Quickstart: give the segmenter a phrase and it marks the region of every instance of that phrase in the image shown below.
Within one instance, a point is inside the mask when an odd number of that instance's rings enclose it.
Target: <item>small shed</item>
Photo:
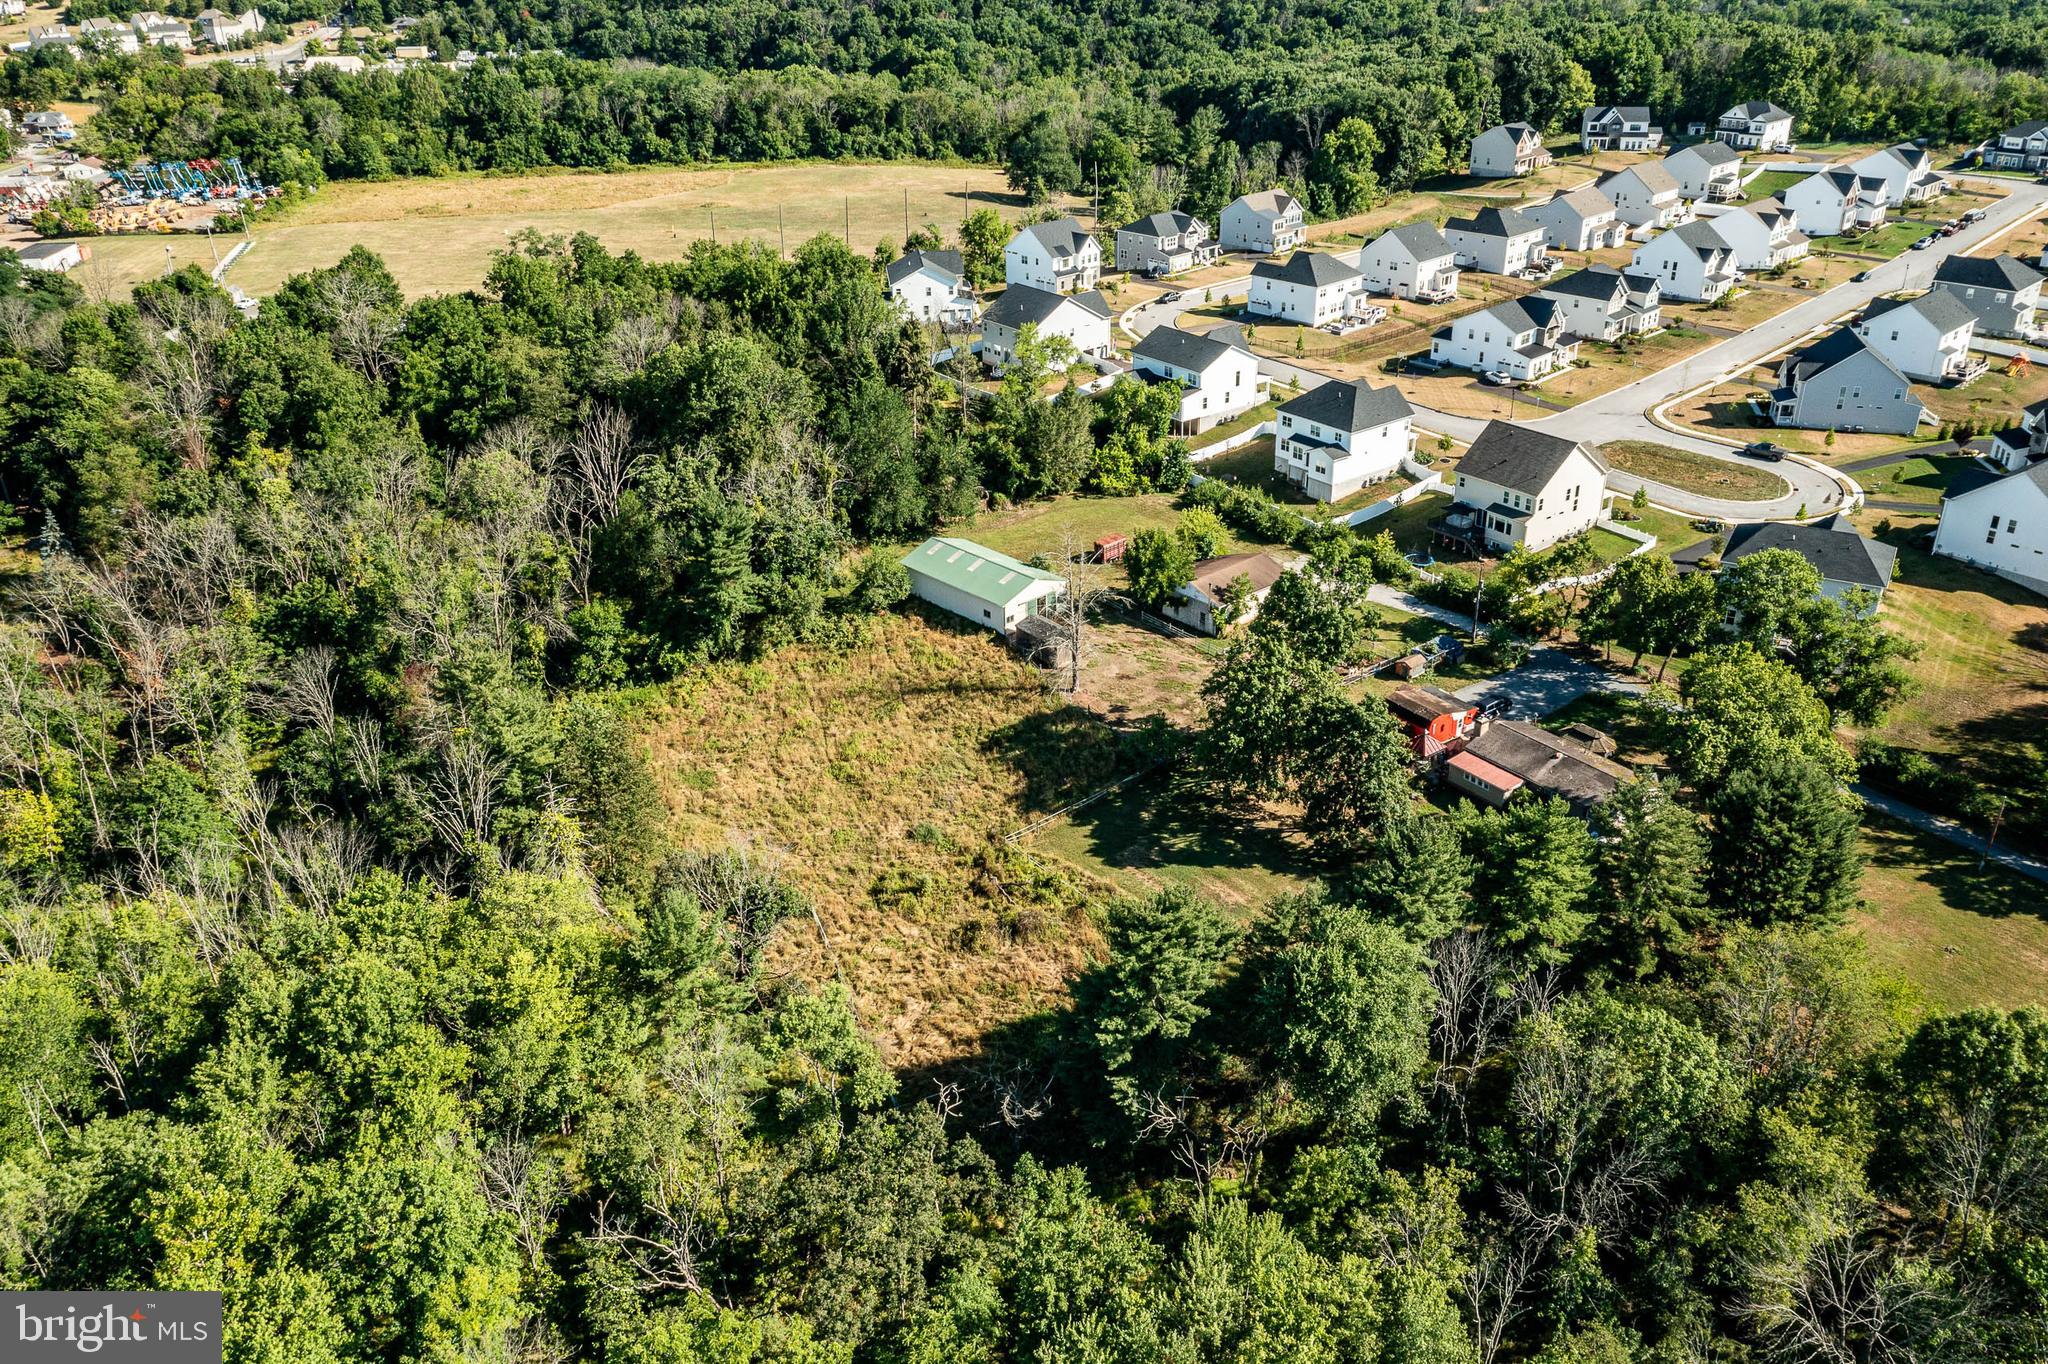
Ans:
[[[1069,667],[1073,656],[1072,641],[1054,622],[1042,615],[1029,615],[1019,621],[1007,638],[1012,650],[1029,663],[1057,672]]]
[[[1111,533],[1098,538],[1093,545],[1093,560],[1098,563],[1111,563],[1120,561],[1124,556],[1127,546],[1127,537],[1119,533]]]
[[[1426,674],[1429,668],[1429,659],[1423,654],[1416,652],[1403,656],[1395,661],[1391,668],[1395,675],[1405,681],[1411,681]]]

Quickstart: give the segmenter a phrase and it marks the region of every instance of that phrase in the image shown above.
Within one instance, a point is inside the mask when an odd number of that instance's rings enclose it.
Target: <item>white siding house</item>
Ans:
[[[1618,219],[1615,203],[1598,188],[1588,186],[1556,197],[1545,203],[1520,211],[1544,227],[1546,247],[1559,250],[1589,251],[1618,246],[1625,240],[1627,229]]]
[[[1911,391],[1908,379],[1884,357],[1871,350],[1852,328],[1841,328],[1819,341],[1787,356],[1779,368],[1779,387],[1771,394],[1772,418],[1777,425],[1824,430],[1854,430],[1911,435],[1927,414],[1922,403]]]
[[[1594,526],[1602,517],[1606,503],[1605,481],[1612,468],[1598,454],[1581,444],[1502,421],[1490,421],[1458,465],[1454,498],[1468,518],[1477,520],[1479,534],[1488,548],[1501,552],[1519,544],[1533,553]]]
[[[1393,385],[1375,389],[1361,381],[1330,380],[1281,405],[1276,413],[1275,470],[1318,501],[1335,502],[1394,474],[1414,450],[1413,408]]]
[[[949,328],[969,328],[979,317],[979,306],[965,278],[962,257],[958,251],[910,251],[887,267],[885,274],[889,294],[913,319],[923,322],[935,322]]]
[[[1901,143],[1873,153],[1851,164],[1850,169],[1865,177],[1882,181],[1885,202],[1888,208],[1896,209],[1938,198],[1952,188],[1949,180],[1934,170],[1926,149],[1910,143]]]
[[[1735,252],[1737,266],[1744,271],[1768,271],[1806,257],[1811,247],[1808,238],[1796,229],[1797,216],[1778,199],[1768,198],[1719,215],[1711,220],[1715,229]]]
[[[1976,318],[1962,302],[1946,291],[1936,290],[1910,300],[1886,298],[1874,299],[1853,327],[1865,344],[1907,377],[1920,382],[1962,384],[1978,378],[1986,370],[1986,361],[1970,353]]]
[[[1117,230],[1116,238],[1116,268],[1155,276],[1179,273],[1216,259],[1220,249],[1211,239],[1207,224],[1189,214],[1174,210],[1153,214]]]
[[[2009,471],[2018,471],[2048,453],[2048,399],[2027,406],[2018,425],[1995,433],[1991,438],[1989,457]]]
[[[1456,319],[1432,335],[1430,359],[1482,373],[1499,372],[1519,381],[1534,382],[1567,367],[1577,358],[1579,339],[1564,329],[1564,312],[1556,300],[1537,295],[1503,302]]]
[[[1142,382],[1178,381],[1183,389],[1174,424],[1174,434],[1186,435],[1204,431],[1257,405],[1266,399],[1268,381],[1260,374],[1256,357],[1248,350],[1217,337],[1188,332],[1172,326],[1160,326],[1132,346],[1132,376]]]
[[[1363,287],[1360,272],[1329,254],[1299,250],[1283,262],[1262,261],[1253,267],[1247,298],[1247,311],[1309,326],[1322,326],[1343,317]]]
[[[1724,202],[1739,198],[1741,191],[1742,163],[1740,154],[1722,141],[1708,141],[1681,148],[1662,159],[1665,169],[1678,183],[1682,194],[1688,199]]]
[[[1809,237],[1833,236],[1860,232],[1884,225],[1887,214],[1884,181],[1875,177],[1866,177],[1847,167],[1829,167],[1793,184],[1778,196],[1795,214],[1800,229]]]
[[[1633,252],[1632,270],[1658,278],[1665,297],[1689,301],[1709,302],[1724,296],[1741,277],[1733,248],[1720,236],[1712,222],[1695,219],[1656,236]]]
[[[1255,616],[1273,587],[1289,570],[1269,552],[1251,552],[1198,561],[1193,578],[1161,606],[1162,613],[1188,627],[1208,635],[1218,635],[1225,629],[1247,625]],[[1232,611],[1228,599],[1239,590],[1245,595]]]
[[[1661,328],[1661,286],[1654,277],[1623,271],[1604,265],[1593,265],[1552,282],[1537,291],[1537,297],[1551,300],[1558,306],[1565,330],[1583,339],[1610,343],[1624,336],[1645,334]]]
[[[1769,101],[1751,101],[1728,110],[1719,117],[1714,135],[1717,140],[1733,148],[1746,151],[1771,152],[1789,147],[1792,142],[1794,115]]]
[[[1582,111],[1581,144],[1588,150],[1652,151],[1662,145],[1663,129],[1652,124],[1649,110],[1643,106],[1594,106]]]
[[[1528,123],[1518,122],[1491,127],[1476,136],[1470,146],[1469,171],[1474,177],[1493,178],[1509,178],[1523,176],[1553,163],[1553,156],[1546,150],[1541,134]]]
[[[1060,576],[1031,566],[965,539],[934,536],[907,554],[901,561],[909,575],[912,594],[974,624],[1007,636],[1025,618],[1039,614],[1048,600],[1064,593],[1065,583]]]
[[[1005,246],[1005,282],[1058,293],[1093,290],[1101,272],[1101,246],[1072,216],[1022,227]]]
[[[2048,461],[1943,500],[1933,551],[1989,571],[2048,596]]]
[[[1108,304],[1097,291],[1073,295],[1054,293],[1025,285],[1011,285],[983,312],[980,356],[991,367],[1002,368],[1014,362],[1025,328],[1034,326],[1039,339],[1063,338],[1071,344],[1079,359],[1105,357],[1111,352],[1111,314]]]
[[[1543,224],[1511,208],[1487,207],[1468,218],[1452,218],[1445,223],[1442,236],[1454,252],[1454,261],[1460,268],[1472,268],[1499,275],[1519,275],[1546,264]]]
[[[1358,263],[1367,291],[1426,302],[1446,301],[1457,296],[1459,273],[1452,248],[1432,224],[1420,221],[1391,229],[1361,249]]]
[[[1679,184],[1661,162],[1647,162],[1618,172],[1601,181],[1599,187],[1615,204],[1618,219],[1631,227],[1657,229],[1669,227],[1684,219],[1687,209]]]
[[[1273,189],[1241,196],[1224,209],[1219,222],[1219,240],[1224,249],[1261,254],[1275,255],[1298,248],[1305,240],[1305,214],[1299,202],[1284,190]]]

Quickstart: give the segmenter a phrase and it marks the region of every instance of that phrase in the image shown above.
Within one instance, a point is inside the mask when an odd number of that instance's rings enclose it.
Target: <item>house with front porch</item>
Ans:
[[[1207,225],[1195,216],[1176,210],[1152,214],[1117,230],[1115,268],[1153,276],[1176,274],[1213,261],[1220,253],[1220,247],[1212,240]]]
[[[1488,128],[1473,139],[1469,151],[1469,173],[1476,178],[1509,178],[1523,176],[1553,163],[1553,157],[1545,147],[1541,133],[1524,121]]]
[[[1666,229],[1683,220],[1688,211],[1678,182],[1661,162],[1647,162],[1610,175],[1600,182],[1599,187],[1614,203],[1619,220],[1632,228]]]
[[[1976,317],[1961,301],[1945,291],[1934,290],[1909,300],[1882,298],[1873,300],[1853,326],[1865,343],[1911,380],[1934,384],[1964,385],[1981,376],[1987,368],[1986,360],[1971,353]]]
[[[1635,250],[1632,260],[1633,272],[1657,278],[1665,297],[1687,301],[1711,302],[1722,297],[1740,280],[1734,249],[1720,236],[1713,221],[1697,220],[1686,222],[1660,234]]]
[[[1476,536],[1492,552],[1503,552],[1518,545],[1534,552],[1593,527],[1603,516],[1607,500],[1606,481],[1612,467],[1596,452],[1581,443],[1502,421],[1491,421],[1457,465],[1454,514],[1462,508],[1476,524]]]
[[[1888,208],[1896,209],[1937,199],[1952,189],[1951,181],[1933,169],[1930,156],[1923,147],[1910,143],[1900,143],[1873,153],[1849,165],[1859,175],[1883,181],[1885,202]]]
[[[1743,163],[1740,154],[1727,144],[1719,141],[1708,141],[1681,148],[1662,159],[1664,167],[1678,183],[1683,197],[1711,202],[1728,202],[1740,197]]]
[[[1539,223],[1544,229],[1546,247],[1555,250],[1593,251],[1622,245],[1626,238],[1627,227],[1618,220],[1615,203],[1597,187],[1587,186],[1555,197],[1543,204],[1521,210],[1524,215]]]
[[[1939,264],[1932,279],[1932,288],[1953,294],[1976,317],[1978,335],[2028,340],[2041,338],[2035,317],[2041,304],[2044,280],[2048,280],[2040,271],[2013,256],[2003,254],[1989,258],[1950,255]]]
[[[1662,145],[1663,129],[1652,124],[1650,112],[1646,106],[1596,106],[1582,110],[1581,141],[1586,150],[1654,151]]]
[[[1810,238],[1854,234],[1883,226],[1887,217],[1885,185],[1881,178],[1864,176],[1848,166],[1827,167],[1794,183],[1780,194],[1781,201],[1794,212],[1800,230]]]
[[[1336,502],[1395,474],[1414,450],[1413,408],[1394,385],[1376,389],[1361,381],[1330,380],[1280,405],[1275,416],[1274,471],[1320,502]]]
[[[1565,329],[1563,310],[1556,301],[1538,294],[1504,302],[1458,318],[1432,335],[1430,358],[1440,364],[1459,367],[1482,373],[1499,373],[1521,382],[1535,382],[1571,365],[1578,355],[1579,338]]]
[[[1360,272],[1328,253],[1297,250],[1284,261],[1261,261],[1252,268],[1245,309],[1249,313],[1310,326],[1324,326],[1345,316],[1364,288]]]
[[[889,295],[915,321],[938,324],[948,329],[967,329],[979,318],[980,310],[973,291],[966,280],[961,252],[940,250],[912,250],[888,266],[884,274]]]
[[[1172,430],[1175,435],[1194,435],[1253,408],[1267,398],[1268,381],[1259,371],[1257,358],[1247,349],[1223,337],[1188,332],[1173,326],[1160,326],[1139,339],[1132,347],[1132,378],[1149,383],[1178,382],[1182,391]]]
[[[1545,264],[1543,224],[1512,208],[1487,207],[1468,218],[1451,218],[1443,226],[1443,237],[1454,252],[1454,261],[1460,268],[1472,268],[1494,274],[1516,276]]]
[[[1792,143],[1794,115],[1769,100],[1747,102],[1730,108],[1719,117],[1714,134],[1718,142],[1740,151],[1772,152],[1788,148]]]
[[[1074,355],[1054,367],[1108,356],[1112,351],[1110,307],[1100,293],[1062,294],[1023,285],[1011,285],[984,311],[979,355],[993,369],[1003,369],[1016,361],[1019,346],[1030,328],[1041,342],[1061,338],[1070,344]]]
[[[1796,228],[1797,215],[1774,196],[1716,216],[1710,220],[1718,234],[1734,251],[1738,268],[1747,272],[1770,271],[1790,264],[1810,254],[1810,240]]]
[[[1565,330],[1585,340],[1612,343],[1626,336],[1647,334],[1661,328],[1661,286],[1655,277],[1621,270],[1605,265],[1592,265],[1545,285],[1534,295],[1557,304]]]
[[[1276,255],[1295,249],[1305,242],[1305,216],[1302,205],[1291,195],[1278,188],[1240,196],[1224,209],[1219,220],[1219,241],[1224,249],[1259,254]]]
[[[1005,283],[1057,293],[1083,292],[1094,289],[1101,273],[1101,251],[1099,243],[1072,217],[1026,225],[1018,230],[1005,247]]]
[[[1808,346],[1787,355],[1780,365],[1777,389],[1771,394],[1771,415],[1775,425],[1822,430],[1864,431],[1911,435],[1928,415],[1904,374],[1886,358],[1870,348],[1853,328],[1843,327]]]
[[[1366,291],[1424,302],[1443,302],[1457,297],[1459,274],[1454,252],[1441,233],[1429,222],[1415,222],[1391,229],[1360,250],[1359,267]]]
[[[2048,170],[2048,120],[2033,119],[2011,127],[1986,142],[1980,149],[1980,160],[1986,168],[2022,171],[2038,174]]]

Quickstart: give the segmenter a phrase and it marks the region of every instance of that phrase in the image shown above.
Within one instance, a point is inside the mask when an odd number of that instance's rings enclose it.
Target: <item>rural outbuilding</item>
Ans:
[[[1059,575],[1032,567],[1006,555],[963,539],[933,536],[901,560],[910,577],[912,594],[974,623],[1008,636],[1025,618],[1038,615],[1045,601],[1064,592],[1065,583]]]

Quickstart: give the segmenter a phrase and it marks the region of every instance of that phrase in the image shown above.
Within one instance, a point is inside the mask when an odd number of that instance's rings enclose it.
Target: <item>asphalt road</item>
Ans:
[[[1989,207],[1984,219],[1923,251],[1910,251],[1870,269],[1867,281],[1839,285],[1649,376],[1558,413],[1533,417],[1524,424],[1567,438],[1597,444],[1626,439],[1654,441],[1718,458],[1747,462],[1731,445],[1661,426],[1651,415],[1679,396],[1739,372],[1791,346],[1879,296],[1928,285],[1940,261],[2012,229],[2048,205],[2048,186],[2011,180],[2006,197]],[[1854,483],[1817,462],[1795,456],[1771,467],[1791,485],[1788,494],[1772,501],[1739,501],[1715,498],[1617,472],[1608,485],[1623,496],[1644,485],[1654,503],[1686,514],[1734,520],[1791,519],[1802,511],[1818,517],[1853,497]],[[1125,330],[1136,337],[1175,320],[1199,300],[1193,296],[1171,303],[1155,301],[1132,308],[1121,318]],[[1418,406],[1418,426],[1468,443],[1485,427],[1483,421]],[[1283,361],[1260,357],[1260,372],[1307,389],[1328,381],[1326,375]],[[1189,292],[1227,294],[1249,286],[1249,274]],[[1359,250],[1336,255],[1355,266]]]
[[[1552,646],[1535,647],[1521,665],[1496,677],[1476,682],[1454,693],[1462,700],[1476,702],[1505,697],[1512,703],[1511,719],[1534,720],[1542,718],[1591,693],[1641,694],[1647,689],[1644,683],[1623,677]]]

